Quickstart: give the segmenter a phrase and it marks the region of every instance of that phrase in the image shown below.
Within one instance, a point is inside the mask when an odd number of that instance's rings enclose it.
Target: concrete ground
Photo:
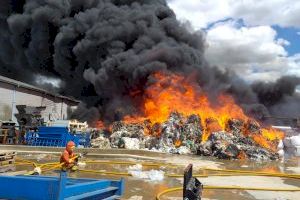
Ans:
[[[153,161],[169,163],[178,166],[178,171],[182,171],[187,164],[193,163],[194,173],[197,173],[198,169],[205,167],[208,168],[253,170],[251,171],[261,170],[270,166],[285,173],[295,174],[300,172],[300,165],[299,158],[292,158],[292,160],[284,160],[267,163],[263,163],[251,161],[243,162],[235,160],[230,161],[220,160],[197,156],[173,155],[148,151],[119,149],[77,149],[77,152],[88,152],[87,157],[94,159],[103,159],[134,160],[138,161],[145,160],[153,160]],[[204,185],[223,186],[255,187],[264,188],[277,188],[279,189],[294,188],[300,189],[300,180],[288,179],[276,177],[248,176],[229,176],[223,177],[211,176],[206,178],[199,178]],[[300,200],[300,192],[281,192],[259,191],[233,191],[225,190],[219,191],[220,190],[211,191],[207,190],[203,192],[203,199],[218,200],[232,199],[237,200],[253,200],[257,199],[262,200]],[[123,199],[126,200],[145,200],[154,199],[156,192],[162,190],[159,188],[176,187],[181,185],[184,179],[180,178],[173,179],[165,178],[164,183],[154,183],[144,180],[139,180],[131,178],[127,178],[127,189]],[[19,155],[38,154],[52,154],[59,155],[65,148],[40,147],[0,145],[0,150],[15,150]],[[182,199],[178,193],[170,194],[165,196],[163,199],[168,199],[177,200]],[[127,170],[120,167],[120,171]]]

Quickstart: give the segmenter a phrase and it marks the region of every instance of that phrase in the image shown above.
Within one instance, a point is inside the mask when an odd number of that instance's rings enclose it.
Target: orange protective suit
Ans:
[[[75,161],[74,157],[76,157],[76,155],[74,153],[75,143],[73,141],[69,141],[67,144],[66,148],[62,154],[60,158],[60,163],[64,163],[63,168],[70,168],[74,166],[75,165]]]

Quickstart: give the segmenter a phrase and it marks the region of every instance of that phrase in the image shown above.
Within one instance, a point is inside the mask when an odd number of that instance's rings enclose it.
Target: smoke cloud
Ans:
[[[255,116],[272,113],[280,115],[293,116],[299,116],[300,112],[298,103],[299,97],[295,92],[295,87],[299,83],[298,79],[291,77],[285,77],[272,84],[256,83],[250,87],[231,72],[223,72],[209,65],[204,58],[205,38],[201,32],[191,32],[182,24],[178,22],[174,13],[167,5],[166,0],[26,0],[2,0],[0,6],[0,74],[29,83],[36,84],[36,77],[40,75],[62,80],[60,94],[75,97],[83,102],[72,115],[80,119],[95,122],[98,118],[110,121],[116,120],[126,114],[137,112],[137,105],[154,72],[159,71],[174,72],[186,74],[194,73],[200,86],[212,95],[222,92],[227,92],[233,95],[239,104],[243,106],[245,110]],[[133,91],[141,91],[139,96],[132,98],[129,94]],[[290,109],[285,109],[285,105],[289,105]],[[287,112],[291,109],[293,114]]]
[[[273,115],[283,117],[291,117],[295,118],[300,117],[300,94],[296,92],[296,88],[300,83],[300,77],[286,76],[279,79],[274,83],[256,83],[252,85],[253,90],[257,95],[259,102],[267,107]]]

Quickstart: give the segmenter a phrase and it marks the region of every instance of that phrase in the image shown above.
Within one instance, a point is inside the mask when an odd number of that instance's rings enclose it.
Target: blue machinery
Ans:
[[[34,146],[45,146],[58,147],[62,147],[66,146],[66,143],[71,140],[72,141],[76,144],[76,146],[80,145],[84,147],[89,147],[90,145],[90,134],[88,133],[79,133],[71,134],[66,127],[38,127],[38,131],[36,132],[27,132],[25,138],[27,145]]]
[[[124,179],[118,180],[118,181],[107,179],[103,179],[99,180],[95,179],[81,179],[67,178],[66,172],[61,172],[60,177],[34,176],[0,176],[0,198],[15,200],[19,199],[34,200],[76,200],[83,199],[88,200],[92,199],[107,200],[114,200],[120,198],[124,191]]]

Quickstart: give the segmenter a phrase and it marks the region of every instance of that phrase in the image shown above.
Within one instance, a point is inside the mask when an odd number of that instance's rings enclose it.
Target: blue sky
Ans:
[[[216,65],[221,68],[233,70],[241,77],[248,82],[258,81],[275,81],[282,76],[287,75],[291,75],[300,76],[300,1],[288,0],[221,0],[168,0],[169,5],[174,11],[177,17],[180,21],[190,23],[194,30],[201,30],[205,32],[207,46],[205,55],[210,64]]]
[[[299,29],[292,27],[283,28],[279,26],[275,25],[277,26],[272,26],[276,31],[278,35],[277,38],[282,38],[290,42],[290,45],[287,46],[286,49],[288,51],[289,55],[293,55],[297,53],[300,53],[300,29]]]

